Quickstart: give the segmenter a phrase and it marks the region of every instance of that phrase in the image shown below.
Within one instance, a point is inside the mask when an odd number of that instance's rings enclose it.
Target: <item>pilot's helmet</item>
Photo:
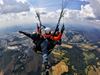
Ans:
[[[46,34],[52,33],[51,32],[51,28],[50,27],[46,27],[44,30]]]

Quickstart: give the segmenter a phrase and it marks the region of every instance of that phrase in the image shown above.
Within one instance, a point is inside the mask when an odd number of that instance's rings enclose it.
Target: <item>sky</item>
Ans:
[[[53,24],[57,23],[57,19],[58,20],[61,9],[62,4],[62,0],[0,0],[0,29],[11,26],[18,25],[25,25],[34,24],[38,23],[38,22],[35,11],[38,11],[40,13],[42,22],[45,24],[49,24],[49,23]],[[100,29],[100,0],[63,0],[64,2],[63,4],[65,9],[64,12],[65,12],[62,23],[63,22],[67,24],[72,24],[89,25],[94,26],[98,28],[99,27]]]

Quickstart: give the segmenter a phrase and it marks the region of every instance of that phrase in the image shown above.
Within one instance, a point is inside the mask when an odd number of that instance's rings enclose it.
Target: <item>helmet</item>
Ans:
[[[44,29],[45,33],[49,34],[51,32],[51,28],[47,27]]]
[[[37,32],[32,32],[32,34],[35,34]]]

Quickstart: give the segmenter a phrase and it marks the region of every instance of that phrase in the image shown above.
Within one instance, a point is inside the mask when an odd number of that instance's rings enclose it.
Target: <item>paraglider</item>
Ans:
[[[40,15],[37,11],[36,14],[37,15],[39,22],[39,24],[37,24],[37,31],[32,33],[28,33],[23,31],[19,31],[19,33],[23,34],[32,39],[32,40],[35,45],[33,49],[37,54],[38,50],[42,55],[43,60],[42,64],[43,63],[47,72],[48,72],[49,67],[48,60],[48,56],[56,45],[59,44],[61,44],[61,40],[63,33],[65,29],[64,23],[61,29],[60,31],[59,28],[59,27],[61,19],[62,18],[64,14],[64,9],[62,4],[62,8],[59,19],[58,20],[57,25],[55,29],[55,31],[53,31],[53,34],[51,28],[49,27],[44,26],[41,21],[40,16]],[[42,31],[43,29],[45,33],[43,35]]]

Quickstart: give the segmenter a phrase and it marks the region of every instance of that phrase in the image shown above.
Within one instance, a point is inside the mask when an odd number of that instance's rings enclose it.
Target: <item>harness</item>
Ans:
[[[49,50],[53,49],[55,45],[55,41],[51,39],[50,40],[51,35],[44,35],[40,36],[39,34],[35,34],[35,37],[37,38],[33,39],[33,44],[34,42],[35,46],[34,48],[36,52],[39,51],[41,52],[42,51],[41,48],[41,43],[45,40],[47,39],[49,41],[48,44],[48,50]]]
[[[33,42],[35,45],[34,49],[37,51],[41,51],[41,45],[40,47],[41,44],[44,40],[43,36],[42,38],[41,35],[36,33],[37,34],[34,34]]]

